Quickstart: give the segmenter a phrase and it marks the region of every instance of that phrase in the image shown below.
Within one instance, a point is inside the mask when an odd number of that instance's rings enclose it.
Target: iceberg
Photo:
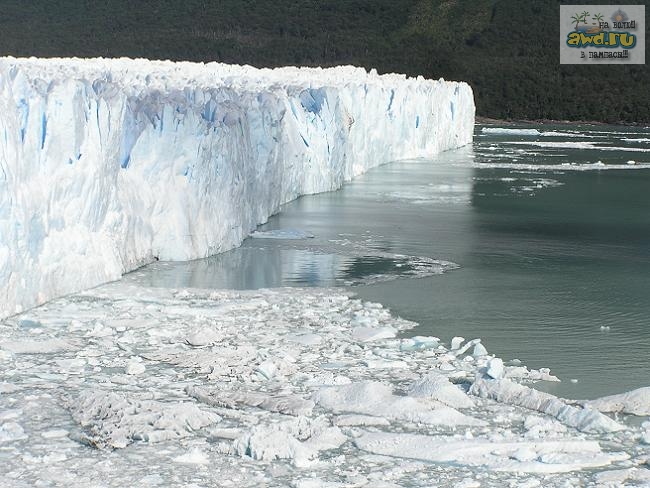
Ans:
[[[293,486],[298,479],[322,479],[326,486],[381,486],[378,481],[389,480],[397,486],[477,486],[463,482],[470,475],[486,487],[531,486],[596,486],[600,480],[616,486],[646,481],[650,422],[623,416],[612,417],[591,408],[528,387],[533,378],[549,377],[548,370],[530,371],[518,362],[505,361],[500,379],[490,379],[484,371],[496,357],[461,355],[434,337],[418,337],[413,343],[428,346],[404,349],[402,340],[392,336],[366,342],[352,333],[363,322],[377,329],[391,327],[401,335],[418,325],[342,289],[288,288],[249,290],[175,289],[141,286],[123,280],[57,299],[28,313],[3,321],[4,342],[0,343],[0,389],[0,475],[28,486],[52,485],[56,479],[64,479],[67,486],[129,486],[154,472],[159,478],[154,482],[147,478],[141,485],[167,486],[170,480],[189,480],[201,486],[247,486]],[[199,329],[222,337],[199,348],[185,340]],[[271,362],[278,368],[270,379],[258,374],[260,367]],[[370,362],[402,362],[402,368],[372,368]],[[146,371],[136,375],[123,374],[129,364],[144,365]],[[311,332],[306,344],[289,340]],[[18,323],[39,323],[39,333]],[[622,404],[621,399],[607,399],[604,406]],[[644,392],[623,398],[643,400]]]
[[[122,59],[20,59],[0,57],[0,318],[12,315],[56,297],[118,279],[124,273],[155,260],[188,260],[201,258],[234,248],[283,204],[301,195],[333,190],[372,167],[397,159],[425,157],[472,142],[474,105],[471,88],[465,83],[426,80],[394,74],[382,75],[356,67],[258,69],[248,66]]]

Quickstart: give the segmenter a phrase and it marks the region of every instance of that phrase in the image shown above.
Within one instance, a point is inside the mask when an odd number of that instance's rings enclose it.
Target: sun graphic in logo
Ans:
[[[611,18],[613,22],[625,22],[629,19],[626,13],[619,9],[615,12],[614,13]]]

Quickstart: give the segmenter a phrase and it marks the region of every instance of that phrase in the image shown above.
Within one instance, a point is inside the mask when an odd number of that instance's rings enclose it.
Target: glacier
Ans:
[[[398,159],[425,157],[471,143],[475,111],[471,88],[465,83],[426,80],[394,74],[382,75],[357,67],[256,69],[250,66],[122,59],[20,59],[0,57],[0,318],[12,315],[51,299],[120,278],[122,274],[155,260],[192,260],[234,248],[283,204],[301,195],[337,189],[348,180],[377,165]]]

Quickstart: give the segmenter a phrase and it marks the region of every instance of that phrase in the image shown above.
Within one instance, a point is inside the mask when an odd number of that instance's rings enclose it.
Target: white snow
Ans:
[[[603,471],[594,476],[598,487],[609,488],[616,488],[626,486],[650,486],[650,469],[645,468],[631,467],[633,468],[609,470]],[[628,484],[630,482],[633,484]]]
[[[465,340],[465,338],[458,336],[452,338],[451,345],[451,349],[452,351],[459,350],[462,344]]]
[[[154,260],[190,260],[232,249],[283,204],[304,194],[333,190],[371,167],[397,159],[425,157],[472,142],[474,106],[471,88],[467,84],[379,74],[355,67],[257,69],[245,66],[120,59],[0,59],[0,317],[11,315],[50,299],[119,278],[124,273]]]

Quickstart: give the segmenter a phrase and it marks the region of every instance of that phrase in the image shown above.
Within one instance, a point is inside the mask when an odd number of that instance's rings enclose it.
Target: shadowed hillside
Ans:
[[[301,0],[140,0],[136,2],[124,0],[68,0],[50,1],[0,0],[0,53],[18,56],[121,56],[200,61],[221,61],[259,66],[356,64],[384,72],[393,71],[428,77],[466,80],[474,87],[479,115],[497,118],[551,119],[650,122],[650,73],[647,66],[559,66],[559,1],[545,0]]]

